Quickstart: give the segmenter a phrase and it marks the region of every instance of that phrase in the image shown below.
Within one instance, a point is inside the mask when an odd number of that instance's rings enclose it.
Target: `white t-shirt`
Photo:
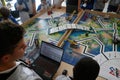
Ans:
[[[13,67],[7,70],[0,72],[0,74],[8,73],[17,67],[20,63],[21,62],[16,62],[16,65]]]
[[[27,21],[30,17],[29,18],[29,13],[25,11],[19,11],[19,15],[22,22],[23,22]],[[23,2],[22,5],[20,5],[17,3],[16,2],[16,7],[20,6],[24,8],[25,8],[25,4]]]
[[[16,62],[16,66],[13,67],[14,67],[8,70],[2,72],[0,72],[2,75],[3,73],[9,73],[10,71],[16,68],[16,70],[7,78],[7,80],[43,80],[38,74],[35,73],[33,70],[27,67],[27,65],[24,64],[24,63],[19,61],[19,62]],[[17,68],[16,67],[17,67]]]
[[[29,14],[33,14],[33,5],[31,4],[35,3],[35,0],[26,0],[28,8],[29,8]]]

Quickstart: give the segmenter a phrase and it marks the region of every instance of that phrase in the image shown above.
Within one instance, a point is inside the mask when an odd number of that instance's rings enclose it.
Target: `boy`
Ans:
[[[30,19],[32,17],[36,14],[36,5],[35,0],[21,0],[17,0],[17,3],[19,1],[19,6],[24,6],[23,5],[22,3],[24,2],[26,8],[28,8],[28,11],[27,11],[29,14]],[[22,9],[20,7],[18,8]],[[21,3],[21,4],[20,5],[20,3]]]
[[[3,22],[5,21],[1,22],[0,25],[0,35],[1,39],[0,40],[0,79],[3,80],[42,80],[33,70],[27,67],[27,65],[19,61],[15,61],[23,57],[26,46],[24,39],[24,37],[23,37],[25,32],[24,28],[22,26],[12,23],[8,21]]]
[[[100,67],[98,63],[96,63],[98,62],[93,59],[89,57],[84,57],[80,59],[78,63],[74,66],[73,71],[73,79],[76,80],[96,80],[97,77],[99,73]]]
[[[19,15],[21,19],[22,23],[23,22],[27,21],[30,17],[29,16],[29,9],[26,2],[23,0],[17,0],[17,2],[15,4],[15,9],[19,11]]]

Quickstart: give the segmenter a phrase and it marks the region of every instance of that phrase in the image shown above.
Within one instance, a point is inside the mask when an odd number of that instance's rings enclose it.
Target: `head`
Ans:
[[[18,59],[22,57],[23,57],[26,46],[25,41],[24,43],[24,38],[23,38],[25,31],[23,27],[19,25],[12,23],[8,21],[4,21],[0,23],[0,38],[1,36],[0,43],[0,65],[7,63],[9,63]]]
[[[0,10],[0,14],[2,15],[3,19],[8,19],[10,14],[10,10],[6,7],[1,7]]]
[[[100,67],[98,63],[96,61],[89,57],[82,57],[84,58],[80,59],[78,63],[74,66],[73,71],[73,76],[74,80],[95,80],[97,77],[99,73]]]

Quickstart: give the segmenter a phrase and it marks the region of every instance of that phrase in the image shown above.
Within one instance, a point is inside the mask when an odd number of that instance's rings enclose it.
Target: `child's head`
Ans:
[[[4,22],[0,22],[0,38],[1,36],[0,43],[0,65],[4,63],[6,63],[10,61],[14,61],[22,57],[23,57],[26,46],[25,41],[24,43],[24,38],[23,38],[25,31],[23,27],[21,26],[8,21],[2,21]]]
[[[3,19],[8,19],[10,14],[10,10],[6,7],[1,7],[0,10],[0,14],[2,15]]]
[[[95,80],[97,77],[99,73],[100,67],[98,63],[93,59],[89,57],[84,57],[81,59],[80,60],[74,67],[73,70],[73,74],[74,80]]]

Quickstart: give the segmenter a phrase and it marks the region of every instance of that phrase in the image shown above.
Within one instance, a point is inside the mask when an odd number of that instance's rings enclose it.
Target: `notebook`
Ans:
[[[40,55],[31,65],[33,69],[34,69],[37,74],[38,72],[38,76],[39,75],[45,80],[51,80],[54,75],[57,71],[60,65],[61,60],[63,55],[63,49],[50,43],[43,41],[41,42],[40,51]]]

